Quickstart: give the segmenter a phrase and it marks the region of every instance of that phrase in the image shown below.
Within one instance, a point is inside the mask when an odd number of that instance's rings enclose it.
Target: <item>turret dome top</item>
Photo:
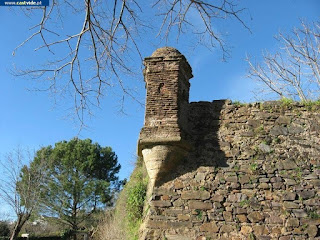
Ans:
[[[179,56],[183,55],[176,49],[171,47],[164,47],[160,48],[153,52],[154,53],[150,56],[153,57],[160,57],[175,56]]]

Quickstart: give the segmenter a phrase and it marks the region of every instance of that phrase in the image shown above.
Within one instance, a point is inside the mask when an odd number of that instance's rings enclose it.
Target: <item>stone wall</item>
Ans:
[[[179,164],[166,177],[159,185],[154,187],[146,210],[147,214],[142,230],[141,239],[163,239],[174,240],[203,239],[277,239],[281,240],[298,239],[320,239],[320,202],[319,198],[320,188],[320,106],[306,106],[298,104],[283,104],[279,102],[268,102],[242,106],[233,105],[230,101],[190,102],[188,109],[189,142],[192,148]]]

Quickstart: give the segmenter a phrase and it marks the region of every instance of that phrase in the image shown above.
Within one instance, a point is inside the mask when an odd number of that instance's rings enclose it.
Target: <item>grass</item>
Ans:
[[[239,204],[240,207],[243,207],[249,205],[249,200],[242,200]]]
[[[284,97],[280,99],[280,100],[282,104],[282,106],[287,106],[291,105],[294,101],[291,99]]]
[[[144,214],[143,209],[146,197],[147,188],[148,180],[146,169],[142,159],[137,159],[136,166],[130,178],[130,179],[121,192],[117,201],[116,206],[114,210],[111,214],[107,214],[105,218],[101,223],[97,229],[94,240],[125,240],[123,239],[132,240],[137,240],[139,236],[138,233],[142,220]]]
[[[312,219],[320,219],[320,214],[319,214],[315,211],[308,211],[308,217]]]
[[[307,109],[307,110],[311,111],[315,111],[319,106],[320,108],[320,100],[316,100],[318,101],[306,101],[302,102],[303,104]]]
[[[201,191],[206,191],[208,189],[206,187],[202,186],[200,188]]]
[[[299,102],[304,106],[305,106],[307,110],[311,111],[315,111],[315,110],[319,109],[320,105],[320,98],[319,100],[313,101],[310,100],[304,101]],[[280,100],[282,104],[282,106],[288,107],[289,106],[293,104],[294,102],[294,100],[287,98],[283,97],[285,98],[281,98]]]
[[[201,210],[197,209],[196,210],[197,216],[196,214],[197,218],[197,219],[201,220],[203,216],[203,212]]]
[[[239,107],[246,106],[246,104],[239,101],[232,101],[232,103],[234,106]]]
[[[251,165],[250,163],[250,170],[255,171],[257,170],[258,165],[256,163],[252,163]]]

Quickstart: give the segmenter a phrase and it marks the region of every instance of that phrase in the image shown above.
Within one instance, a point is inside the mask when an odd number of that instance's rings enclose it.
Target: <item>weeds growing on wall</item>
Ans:
[[[143,215],[143,209],[146,196],[148,180],[146,172],[143,166],[143,162],[140,158],[137,162],[137,165],[135,171],[132,176],[126,190],[127,191],[126,198],[127,199],[126,203],[126,207],[128,226],[128,231],[132,237],[132,239],[138,239],[138,232],[141,222]]]
[[[116,206],[112,213],[106,214],[105,219],[100,225],[95,236],[95,240],[134,240],[138,239],[138,232],[143,216],[143,210],[144,202],[146,198],[147,187],[148,181],[147,173],[142,159],[138,159],[134,170],[129,180],[121,192],[117,201]]]

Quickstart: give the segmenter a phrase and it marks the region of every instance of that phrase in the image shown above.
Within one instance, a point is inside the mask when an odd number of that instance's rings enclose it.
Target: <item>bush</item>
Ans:
[[[120,194],[118,199],[114,210],[110,210],[105,213],[105,218],[103,222],[99,225],[95,234],[94,235],[94,239],[99,240],[124,240],[122,239],[133,240],[138,239],[138,232],[142,219],[144,213],[143,210],[145,202],[147,189],[148,179],[146,169],[144,163],[142,159],[138,159],[134,170],[128,182],[124,187]]]
[[[143,210],[144,202],[146,194],[147,187],[146,182],[142,181],[138,181],[137,184],[128,189],[127,206],[127,212],[128,218],[131,223],[134,223],[138,221],[142,218],[143,214]]]
[[[10,229],[8,223],[3,221],[0,221],[0,237],[9,237],[10,235]]]
[[[136,167],[130,179],[130,182],[126,186],[126,192],[125,196],[126,202],[125,208],[127,217],[126,216],[127,222],[126,230],[128,239],[138,239],[138,231],[142,220],[143,214],[143,210],[146,197],[147,189],[148,179],[145,167],[142,159],[138,159],[137,162]]]

